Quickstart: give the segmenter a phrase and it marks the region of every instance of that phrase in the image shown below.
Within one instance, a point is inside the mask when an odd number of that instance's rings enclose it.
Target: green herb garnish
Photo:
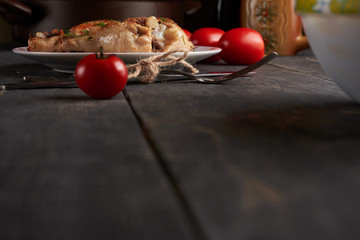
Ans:
[[[82,30],[80,31],[84,34],[81,36],[88,35],[89,34],[89,30]]]
[[[89,35],[89,30],[81,30],[82,34],[80,35],[76,35],[71,33],[70,30],[67,30],[65,34],[64,35],[64,36],[69,37],[73,37],[73,38],[77,37],[81,37],[84,36]]]
[[[65,34],[64,35],[64,36],[71,37],[75,37],[75,34],[73,34],[69,31],[71,30],[67,30]]]
[[[94,25],[96,25],[102,27],[106,26],[107,24],[108,23],[101,22]]]

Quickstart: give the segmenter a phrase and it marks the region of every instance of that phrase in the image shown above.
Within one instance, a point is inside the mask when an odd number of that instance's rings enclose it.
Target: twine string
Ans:
[[[150,83],[154,82],[156,78],[161,72],[161,67],[166,67],[174,65],[179,64],[188,70],[192,73],[197,73],[198,71],[197,69],[187,62],[185,60],[188,55],[188,51],[177,50],[173,50],[165,53],[162,55],[158,55],[143,59],[139,60],[137,63],[127,66],[128,72],[128,79],[133,78],[138,78],[140,82],[145,83]],[[183,55],[178,57],[172,56],[171,55],[179,52],[183,52]]]

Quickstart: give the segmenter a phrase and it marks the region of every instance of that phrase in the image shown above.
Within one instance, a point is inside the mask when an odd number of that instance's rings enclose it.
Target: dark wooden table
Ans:
[[[76,88],[20,90],[0,91],[0,239],[71,240],[114,239],[195,240],[249,240],[360,239],[360,106],[346,95],[324,72],[310,50],[304,50],[296,56],[278,58],[260,69],[253,76],[217,85],[208,85],[191,82],[162,82],[150,84],[129,83],[123,92],[110,100],[93,100]],[[0,83],[19,81],[25,75],[59,76],[59,74],[42,65],[12,53],[10,46],[2,46],[0,52]],[[243,67],[221,64],[214,65],[196,64],[203,71],[228,71]]]

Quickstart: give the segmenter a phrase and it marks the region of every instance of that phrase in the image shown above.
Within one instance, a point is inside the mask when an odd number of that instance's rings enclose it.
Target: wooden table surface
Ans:
[[[219,85],[209,85],[191,82],[161,82],[144,85],[131,80],[122,93],[109,100],[92,100],[77,88],[17,90],[0,90],[0,239],[68,240],[91,239],[218,240],[249,240],[360,239],[360,106],[346,95],[324,72],[309,49],[290,57],[279,57],[257,71],[253,76],[232,81]],[[11,47],[3,45],[0,49],[0,83],[18,81],[27,75],[57,76],[61,75],[42,65],[11,52]],[[243,68],[220,63],[215,65],[196,64],[201,71],[230,71]]]

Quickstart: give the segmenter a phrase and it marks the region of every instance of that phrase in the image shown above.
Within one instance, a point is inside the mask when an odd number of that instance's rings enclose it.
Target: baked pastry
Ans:
[[[99,51],[100,47],[106,52],[165,52],[177,49],[184,51],[192,51],[193,45],[188,39],[183,31],[175,22],[170,19],[151,16],[149,17],[129,18],[123,21],[109,20],[101,20],[86,22],[73,27],[69,30],[65,32],[63,30],[55,29],[51,32],[38,32],[30,35],[28,42],[28,51],[47,52],[92,52]]]

